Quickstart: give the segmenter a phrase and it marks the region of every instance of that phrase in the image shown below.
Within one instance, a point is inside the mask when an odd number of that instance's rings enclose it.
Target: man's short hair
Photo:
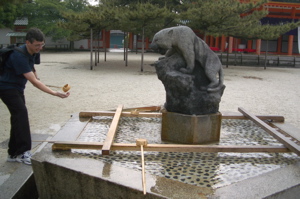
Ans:
[[[27,33],[26,36],[26,40],[27,40],[31,43],[33,43],[35,40],[41,42],[45,41],[45,37],[43,33],[40,29],[36,28],[30,28]]]

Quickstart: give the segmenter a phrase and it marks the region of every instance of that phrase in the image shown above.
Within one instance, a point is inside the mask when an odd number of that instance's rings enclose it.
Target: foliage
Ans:
[[[140,4],[149,3],[154,5],[158,5],[160,7],[165,7],[163,6],[173,9],[177,6],[182,4],[180,0],[106,0],[101,2],[105,3],[104,4],[109,2],[115,5],[117,5],[121,7],[134,5],[139,3]]]
[[[13,26],[13,24],[17,17],[21,14],[19,11],[21,9],[19,9],[23,2],[27,1],[25,0],[1,0],[0,3],[0,28],[6,28],[4,27],[12,28]]]
[[[187,22],[187,25],[194,29],[200,30],[204,33],[216,35],[220,35],[224,34],[229,36],[235,32],[238,32],[248,26],[258,22],[262,17],[266,16],[268,12],[265,10],[256,10],[252,13],[251,11],[260,7],[264,3],[268,0],[262,0],[256,3],[241,3],[235,0],[196,0],[192,3],[186,4],[183,6],[183,10],[180,14],[183,21]],[[244,18],[240,15],[244,15],[246,14],[248,15]]]
[[[215,36],[225,35],[226,36],[231,36],[239,38],[256,39],[274,39],[294,28],[300,25],[299,23],[271,24],[262,25],[259,21],[269,13],[261,6],[269,1],[265,0],[258,0],[257,2],[247,3],[241,3],[235,0],[194,0],[193,3],[184,4],[181,8],[181,16],[182,22],[194,29],[199,30],[203,33]]]
[[[51,36],[54,41],[67,37],[72,33],[57,25],[59,21],[65,21],[65,18],[63,17],[63,13],[70,13],[79,12],[85,9],[88,4],[86,0],[79,1],[75,0],[64,0],[66,1],[58,0],[36,0],[31,3],[24,4],[23,15],[28,17],[29,23],[29,27],[37,27],[41,29],[47,36]]]
[[[27,2],[30,0],[1,0],[0,3],[0,7],[5,7],[9,4],[19,5],[27,1]]]
[[[166,7],[159,7],[159,5],[155,5],[148,3],[139,3],[135,4],[132,4],[126,7],[122,7],[121,11],[116,16],[119,22],[120,26],[122,30],[128,32],[132,32],[136,34],[141,34],[144,28],[145,36],[151,36],[160,29],[164,28],[166,24],[166,20],[173,19],[173,21],[176,17],[176,15],[168,10]]]
[[[117,27],[115,26],[116,22],[115,15],[118,9],[119,8],[112,8],[112,7],[108,5],[103,5],[101,4],[97,6],[88,6],[84,12],[76,13],[65,13],[63,14],[66,20],[59,23],[59,27],[60,26],[71,31],[72,33],[72,38],[68,38],[73,41],[84,38],[89,38],[90,36],[90,29],[92,28],[94,33],[94,36],[99,34],[103,29],[109,30]]]
[[[282,35],[293,29],[298,28],[296,27],[300,26],[300,21],[298,22],[273,24],[269,24],[261,25],[263,24],[258,24],[255,29],[251,29],[251,27],[248,28],[243,32],[244,33],[237,36],[250,39],[256,39],[271,40],[276,39]],[[246,31],[247,29],[248,31],[248,32]]]
[[[269,0],[258,0],[251,3],[242,3],[236,0],[101,0],[97,6],[89,6],[88,0],[0,0],[0,27],[12,27],[14,20],[18,17],[28,17],[29,21],[29,27],[39,27],[47,36],[51,36],[55,40],[63,38],[73,41],[89,37],[90,28],[94,29],[96,35],[102,30],[120,29],[126,32],[132,32],[136,34],[140,34],[144,31],[145,35],[150,37],[160,29],[181,24],[186,25],[195,30],[199,30],[206,34],[217,36],[221,35],[253,39],[274,39],[294,28],[298,27],[300,22],[294,23],[266,24],[261,24],[260,20],[268,14],[267,10],[263,9],[262,5]],[[21,7],[19,3],[23,3]]]

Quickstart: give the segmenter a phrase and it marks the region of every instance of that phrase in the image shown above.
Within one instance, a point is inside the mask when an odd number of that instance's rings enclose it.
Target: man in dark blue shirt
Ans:
[[[43,33],[38,28],[30,28],[26,35],[26,44],[20,47],[26,54],[16,51],[10,54],[10,55],[4,66],[4,72],[0,77],[0,97],[9,110],[11,117],[11,125],[10,138],[8,146],[8,157],[7,161],[14,161],[21,162],[31,165],[31,139],[28,115],[27,109],[25,103],[24,91],[27,81],[29,81],[40,90],[52,95],[62,98],[68,97],[70,93],[65,93],[54,91],[41,82],[37,77],[34,64],[40,64],[40,55],[39,53],[45,44],[45,38]]]

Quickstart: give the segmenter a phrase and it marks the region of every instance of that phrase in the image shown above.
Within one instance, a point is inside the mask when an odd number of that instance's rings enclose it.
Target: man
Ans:
[[[4,66],[4,72],[0,77],[0,97],[1,99],[7,107],[11,115],[11,126],[10,137],[8,147],[8,157],[7,161],[13,161],[22,162],[29,165],[31,164],[31,139],[28,115],[27,109],[25,103],[24,91],[27,81],[29,81],[40,90],[57,97],[64,98],[68,97],[70,93],[65,93],[54,91],[41,82],[37,77],[34,64],[40,64],[40,55],[39,53],[45,44],[45,38],[43,33],[38,28],[31,28],[26,35],[26,44],[19,47],[26,53],[24,54],[15,50],[10,55]]]

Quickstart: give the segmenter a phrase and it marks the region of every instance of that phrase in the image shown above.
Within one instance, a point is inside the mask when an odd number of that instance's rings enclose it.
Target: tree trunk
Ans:
[[[142,47],[141,62],[141,72],[143,72],[143,68],[144,56],[144,29],[143,27],[142,36]]]
[[[129,44],[128,46],[129,41],[127,40],[129,40],[128,37],[128,31],[126,34],[125,41],[124,42],[126,46],[126,50],[125,54],[126,58],[126,64],[124,65],[128,66],[128,48]]]
[[[103,42],[104,56],[104,60],[106,63],[106,54],[107,56],[106,50],[107,52],[106,45],[106,31],[104,28],[103,35]]]
[[[93,31],[91,27],[90,38],[90,70],[93,70]]]
[[[268,46],[269,40],[267,40],[267,42],[265,54],[265,61],[264,68],[266,71],[267,61],[267,56]]]

